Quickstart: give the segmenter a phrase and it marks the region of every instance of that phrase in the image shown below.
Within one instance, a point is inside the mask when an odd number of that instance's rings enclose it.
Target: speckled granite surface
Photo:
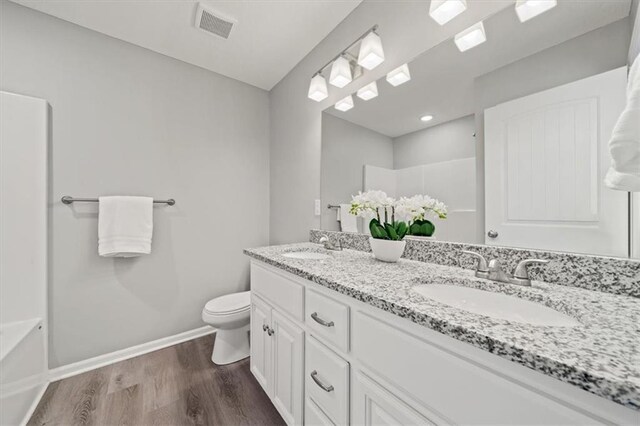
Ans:
[[[459,253],[461,249],[479,252],[488,259],[499,258],[507,271],[513,272],[519,261],[528,258],[546,259],[552,261],[544,266],[530,265],[529,271],[531,278],[539,281],[611,293],[640,297],[640,261],[635,260],[523,249],[491,246],[445,242],[434,240],[421,240],[408,238],[403,257],[408,259],[450,266],[458,266],[468,269],[475,269],[475,261],[470,256]],[[331,231],[311,230],[310,241],[317,242],[322,235],[327,235],[334,243],[339,237],[344,247],[369,252],[369,236],[364,234],[346,233]]]
[[[312,242],[244,250],[245,254],[353,298],[379,308],[543,373],[633,409],[640,410],[640,300],[636,298],[538,282],[531,287],[522,287],[475,278],[472,271],[454,267],[401,259],[396,265],[380,262],[367,252],[347,249],[340,252],[329,252]],[[455,308],[424,297],[411,289],[418,285],[428,285],[433,283],[459,285],[503,293],[540,303],[569,315],[578,320],[581,325],[573,327],[536,326],[496,319]],[[330,258],[322,260],[302,260],[283,257],[283,253],[302,250],[328,253]]]

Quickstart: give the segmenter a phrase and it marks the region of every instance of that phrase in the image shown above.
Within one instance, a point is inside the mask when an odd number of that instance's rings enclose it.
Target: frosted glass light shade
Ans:
[[[466,0],[432,0],[429,9],[429,14],[438,24],[443,25],[445,24],[466,10],[467,7]]]
[[[331,68],[329,83],[339,88],[343,88],[352,81],[351,67],[349,61],[342,56],[335,60]]]
[[[384,61],[385,57],[380,37],[372,31],[362,40],[358,57],[358,64],[368,70],[372,70]]]
[[[378,90],[377,86],[376,81],[374,81],[361,88],[357,91],[357,96],[361,99],[365,100],[366,101],[374,98],[378,96]]]
[[[527,21],[551,9],[557,5],[557,0],[517,0],[515,8],[516,8],[516,12],[521,22]]]
[[[349,110],[353,108],[354,107],[354,103],[353,99],[351,95],[348,96],[340,100],[336,103],[334,107],[338,110],[344,112]]]
[[[393,70],[387,74],[386,80],[394,87],[404,83],[410,80],[411,78],[409,70],[408,64],[404,64],[399,67]]]
[[[486,35],[484,27],[482,21],[468,28],[455,36],[455,43],[461,52],[463,52],[479,45],[486,41]]]
[[[309,90],[308,93],[308,97],[313,100],[319,102],[327,98],[328,96],[328,91],[326,81],[322,75],[318,74],[311,79]]]

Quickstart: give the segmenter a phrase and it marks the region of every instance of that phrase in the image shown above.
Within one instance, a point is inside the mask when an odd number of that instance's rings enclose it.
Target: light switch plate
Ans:
[[[321,215],[321,201],[320,199],[316,199],[314,205],[314,209],[316,217]]]

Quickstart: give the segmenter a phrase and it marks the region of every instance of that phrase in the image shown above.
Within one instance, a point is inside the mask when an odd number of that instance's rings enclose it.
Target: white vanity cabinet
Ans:
[[[639,413],[573,386],[417,324],[253,259],[251,268],[252,286],[251,331],[251,371],[288,424],[326,425],[505,424],[569,425],[576,424],[637,424]]]
[[[289,425],[302,424],[303,408],[303,367],[304,345],[304,331],[267,302],[256,295],[252,295],[251,314],[251,356],[250,367],[252,372],[271,400],[283,418]]]

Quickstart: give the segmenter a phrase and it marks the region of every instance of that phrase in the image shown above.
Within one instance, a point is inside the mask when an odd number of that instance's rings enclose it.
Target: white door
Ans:
[[[273,391],[272,402],[288,425],[301,425],[303,421],[303,374],[304,332],[278,312],[273,309],[272,314],[272,324],[273,334],[271,335],[273,360]]]
[[[607,189],[602,182],[609,165],[608,141],[615,123],[625,104],[626,66],[601,74],[498,105],[485,111],[485,174],[486,244],[628,257],[628,193]]]
[[[273,394],[271,387],[272,381],[270,376],[272,372],[271,363],[271,344],[272,340],[268,334],[268,331],[271,324],[271,307],[259,297],[252,295],[250,337],[251,335],[250,358],[250,370],[269,397]]]
[[[352,390],[352,403],[353,407],[351,424],[356,425],[374,426],[393,425],[433,425],[434,423],[430,421],[419,413],[407,405],[391,393],[360,372],[354,373],[354,382]]]

